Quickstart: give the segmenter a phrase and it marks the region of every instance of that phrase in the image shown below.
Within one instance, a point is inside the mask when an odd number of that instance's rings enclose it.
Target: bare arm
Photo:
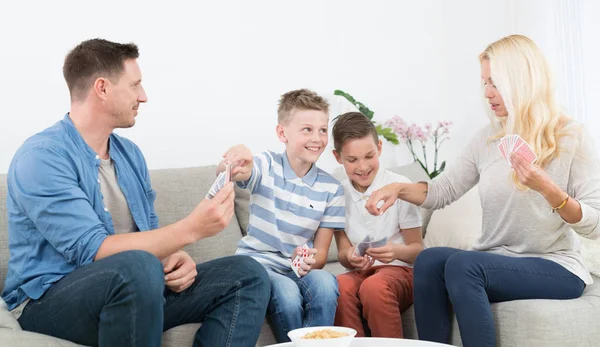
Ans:
[[[315,261],[311,268],[322,269],[327,262],[327,258],[329,249],[333,236],[333,229],[327,228],[319,228],[316,233],[314,239],[314,248],[318,249],[314,257]]]
[[[416,228],[407,229],[402,231],[405,244],[396,244],[395,247],[396,259],[397,259],[410,264],[413,264],[416,258],[420,252],[424,249],[422,235],[421,226]]]
[[[371,195],[365,206],[370,213],[374,215],[381,215],[399,199],[406,201],[415,205],[422,205],[428,193],[428,183],[424,182],[412,183],[404,183],[396,182],[387,185],[376,191]],[[379,209],[377,206],[380,201],[384,201],[384,203]]]
[[[355,267],[349,262],[347,254],[348,254],[349,250],[353,248],[353,247],[344,230],[335,230],[335,239],[338,251],[338,261],[346,268],[351,269]]]
[[[228,182],[215,196],[212,200],[206,199],[199,203],[193,211],[184,219],[168,226],[149,231],[139,232],[117,235],[112,235],[105,238],[95,256],[94,260],[98,260],[117,253],[129,250],[142,250],[150,252],[162,260],[186,246],[203,238],[213,236],[225,228],[233,215],[234,209],[234,197],[233,184]]]

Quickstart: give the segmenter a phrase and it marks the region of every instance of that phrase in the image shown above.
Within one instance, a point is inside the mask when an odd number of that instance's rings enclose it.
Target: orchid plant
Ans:
[[[399,116],[394,116],[383,124],[387,127],[390,127],[393,131],[399,137],[401,141],[405,142],[413,157],[427,173],[431,180],[445,170],[446,162],[442,161],[438,168],[438,153],[441,146],[445,141],[449,139],[449,130],[452,123],[449,121],[439,121],[436,127],[431,124],[426,124],[422,127],[413,123],[409,125],[404,119]],[[433,167],[430,172],[427,156],[427,144],[430,140],[433,141],[434,149]],[[417,148],[421,146],[422,159],[417,153]]]
[[[405,120],[398,116],[394,116],[383,124],[378,124],[373,118],[374,112],[361,102],[355,100],[353,96],[341,90],[335,90],[334,95],[342,96],[351,103],[362,113],[369,118],[376,128],[378,134],[389,142],[396,145],[401,141],[405,142],[412,155],[414,160],[418,162],[431,179],[439,175],[445,169],[446,163],[444,160],[438,167],[438,154],[441,144],[449,139],[449,129],[452,123],[448,121],[439,121],[435,129],[432,124],[425,124],[423,128],[413,123],[409,125]],[[432,139],[434,146],[434,160],[432,169],[430,172],[427,157],[427,142]],[[422,155],[422,160],[417,153],[416,148],[421,147]]]

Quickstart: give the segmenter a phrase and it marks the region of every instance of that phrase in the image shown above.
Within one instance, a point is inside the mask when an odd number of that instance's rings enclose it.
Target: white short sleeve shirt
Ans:
[[[379,240],[385,237],[390,243],[403,244],[404,240],[402,234],[402,230],[420,227],[422,224],[419,207],[405,201],[397,200],[382,216],[373,216],[366,210],[365,205],[372,192],[377,190],[388,184],[396,182],[401,182],[412,183],[409,179],[405,177],[394,173],[385,169],[379,169],[377,174],[370,187],[363,193],[356,190],[351,183],[349,179],[344,180],[343,185],[345,192],[346,220],[346,226],[345,231],[347,236],[353,245],[357,245],[360,242],[368,235],[374,240]],[[412,268],[412,265],[399,260],[386,265],[408,266]],[[374,266],[386,264],[376,261]]]

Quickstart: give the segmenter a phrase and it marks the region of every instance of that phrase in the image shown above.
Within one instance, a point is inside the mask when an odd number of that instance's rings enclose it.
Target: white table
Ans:
[[[351,347],[370,347],[374,346],[381,347],[435,347],[452,346],[450,345],[425,341],[406,339],[380,338],[354,338],[350,346]],[[284,343],[267,346],[265,347],[295,347],[295,343],[289,342],[288,343]]]

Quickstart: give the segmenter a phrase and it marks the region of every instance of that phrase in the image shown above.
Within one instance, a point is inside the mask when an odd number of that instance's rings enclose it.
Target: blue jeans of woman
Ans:
[[[314,269],[305,276],[298,278],[292,270],[283,275],[270,270],[267,271],[271,281],[271,298],[267,310],[275,336],[278,342],[286,342],[290,340],[286,333],[297,328],[316,326],[333,326],[339,293],[336,277],[324,270]]]
[[[533,257],[525,258],[510,257],[475,251],[464,251],[451,248],[439,247],[426,249],[419,254],[414,264],[414,300],[415,316],[419,339],[444,343],[449,343],[450,331],[451,309],[456,315],[464,347],[489,347],[496,346],[496,333],[490,303],[528,299],[571,299],[579,297],[585,288],[584,281],[553,261]]]
[[[180,293],[174,293],[165,287],[162,263],[153,255],[143,251],[125,251],[89,264],[72,272],[50,287],[40,299],[30,301],[25,307],[19,321],[23,329],[53,336],[90,346],[160,346],[163,331],[182,324],[202,322],[202,326],[195,334],[194,346],[255,346],[263,323],[270,294],[268,277],[263,267],[249,257],[226,257],[196,265],[198,274],[193,285]]]

